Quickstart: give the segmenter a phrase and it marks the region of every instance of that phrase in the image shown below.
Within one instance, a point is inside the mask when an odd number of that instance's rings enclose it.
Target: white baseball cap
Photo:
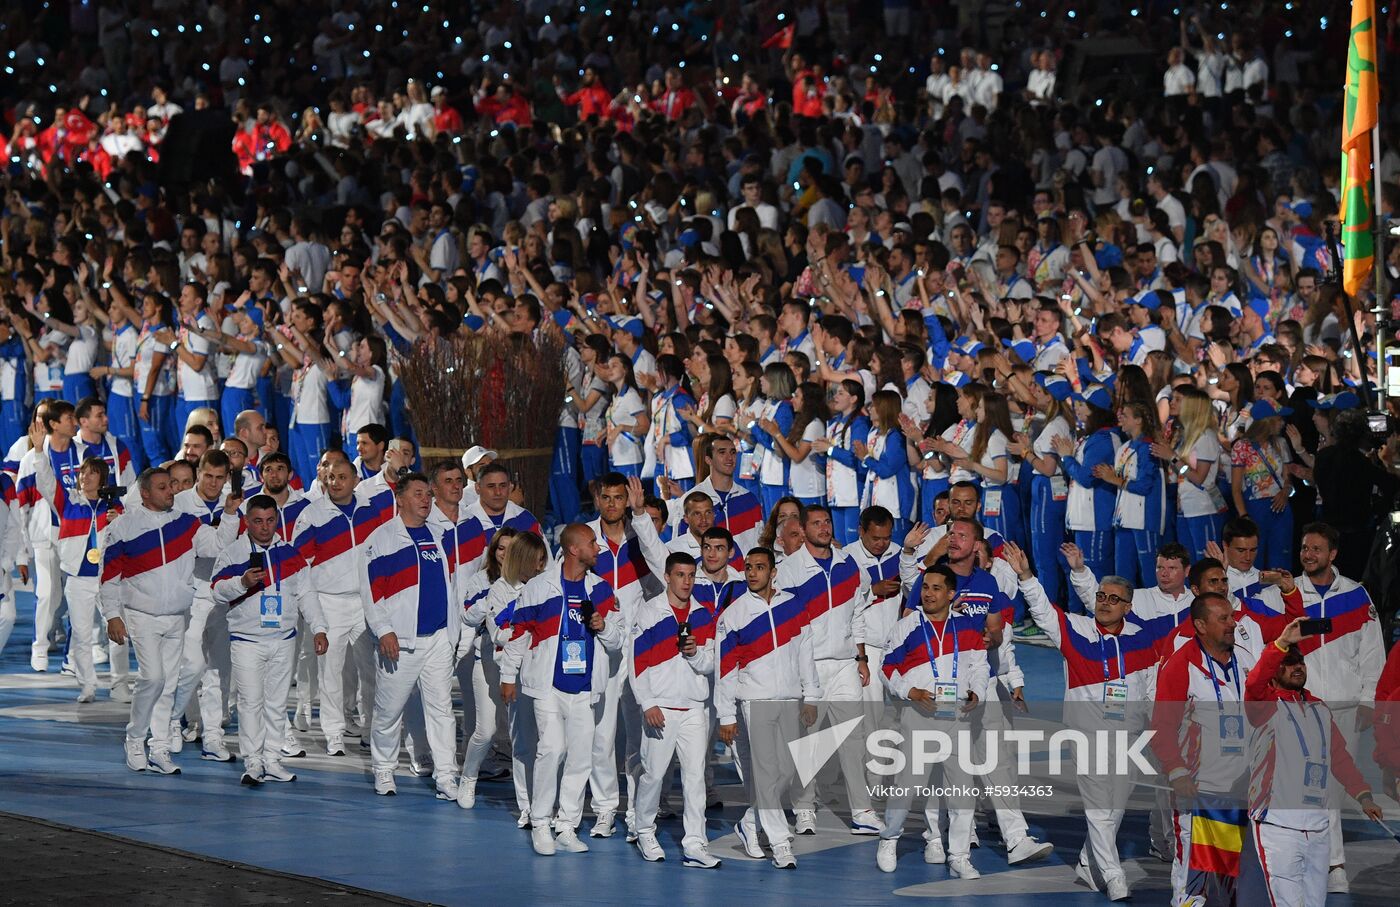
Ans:
[[[474,466],[486,458],[496,459],[497,452],[478,445],[472,447],[464,452],[461,459],[462,465],[464,469],[468,469]]]

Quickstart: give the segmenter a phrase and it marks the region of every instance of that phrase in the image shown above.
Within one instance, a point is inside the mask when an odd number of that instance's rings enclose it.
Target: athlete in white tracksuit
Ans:
[[[1146,725],[1157,663],[1153,634],[1123,619],[1131,605],[1133,588],[1120,578],[1105,577],[1096,594],[1094,615],[1069,614],[1052,604],[1030,569],[1025,553],[1008,542],[1002,552],[1015,570],[1031,617],[1063,655],[1066,667],[1066,723],[1080,731],[1137,731]],[[1094,888],[1104,887],[1111,898],[1126,898],[1129,892],[1118,854],[1117,835],[1124,813],[1123,806],[1135,780],[1129,775],[1109,777],[1081,774],[1076,779],[1084,802],[1088,832],[1075,873]],[[1073,569],[1083,556],[1074,546],[1064,546]]]
[[[195,594],[186,631],[172,714],[171,738],[173,751],[180,752],[181,719],[193,698],[197,701],[202,738],[202,756],[213,761],[230,761],[223,743],[224,693],[231,675],[230,644],[226,609],[214,606],[211,584],[216,553],[196,558],[194,570]],[[195,486],[176,495],[174,505],[177,511],[188,513],[204,524],[217,525],[221,520],[229,465],[227,455],[212,449],[201,458]]]
[[[533,702],[538,737],[531,795],[532,840],[537,854],[553,855],[559,847],[575,853],[588,850],[575,832],[582,816],[584,789],[590,773],[594,736],[602,708],[602,692],[606,686],[609,656],[624,645],[623,619],[610,586],[589,571],[595,566],[600,548],[592,530],[584,524],[571,524],[560,534],[561,563],[531,580],[521,592],[512,618],[512,636],[501,655],[501,698],[508,703],[515,698],[517,684]]]
[[[96,680],[93,657],[95,648],[101,561],[101,539],[108,524],[119,512],[110,501],[99,497],[98,491],[107,481],[106,463],[97,458],[80,468],[77,491],[70,493],[58,481],[47,458],[40,458],[36,464],[35,483],[41,495],[59,516],[56,544],[61,569],[66,578],[65,584],[73,636],[70,651],[74,672],[80,686],[78,702],[92,702],[95,696]]]
[[[370,534],[393,514],[392,495],[385,485],[369,480],[358,485],[349,460],[328,450],[321,478],[327,494],[312,501],[297,518],[293,543],[310,564],[312,585],[316,589],[328,627],[329,650],[317,660],[321,699],[319,721],[330,755],[343,755],[346,719],[351,703],[347,701],[346,678],[353,664],[359,676],[359,712],[365,729],[371,724],[374,699],[375,667],[374,643],[368,632],[359,582],[363,546]]]
[[[638,845],[645,859],[655,861],[663,857],[656,835],[656,819],[662,790],[668,782],[673,757],[680,761],[682,784],[684,837],[682,843],[685,864],[711,869],[719,864],[708,852],[704,813],[706,802],[705,769],[711,726],[709,673],[713,668],[715,614],[705,604],[691,597],[697,567],[684,553],[669,557],[665,574],[667,592],[644,603],[636,613],[630,635],[632,687],[645,725],[640,745],[642,771],[634,814]]]
[[[239,747],[244,763],[243,783],[255,784],[265,780],[288,781],[296,777],[280,765],[287,719],[286,706],[296,653],[298,618],[304,618],[312,633],[315,648],[323,651],[328,642],[317,596],[310,585],[310,571],[300,553],[277,534],[279,509],[271,497],[255,496],[246,513],[247,532],[221,553],[215,564],[211,583],[214,608],[225,611],[238,704]]]
[[[613,590],[625,627],[630,627],[636,609],[662,589],[661,578],[668,553],[643,505],[645,497],[639,480],[625,480],[619,475],[605,475],[599,482],[596,504],[601,516],[587,524],[593,531],[601,548],[593,572],[604,579]],[[594,738],[589,789],[596,819],[590,836],[607,837],[613,833],[615,815],[621,800],[616,755],[619,719],[623,729],[624,751],[623,757],[629,807],[636,802],[636,787],[641,771],[639,752],[642,729],[628,680],[630,673],[628,647],[624,645],[616,652],[608,652],[608,676]],[[629,823],[629,840],[633,829]]]
[[[218,528],[203,524],[190,514],[173,510],[174,495],[168,472],[148,468],[138,482],[141,505],[130,508],[108,528],[104,546],[104,566],[100,591],[102,615],[107,621],[109,638],[120,644],[130,638],[139,667],[126,734],[127,766],[138,772],[150,767],[163,773],[179,772],[169,760],[171,712],[188,615],[194,597],[193,579],[195,556],[212,556],[233,543],[239,520],[225,518]],[[236,515],[239,498],[229,498],[225,504],[225,517]],[[145,739],[152,738],[148,759]]]
[[[822,505],[807,507],[802,521],[807,543],[784,561],[778,572],[776,586],[794,595],[806,610],[823,698],[816,726],[835,725],[863,714],[864,686],[880,681],[872,674],[865,648],[866,636],[864,613],[870,599],[869,574],[844,550],[832,546],[834,528],[829,511]],[[877,835],[883,825],[873,810],[865,781],[861,740],[855,735],[848,735],[837,752],[851,808],[851,832],[858,835]],[[815,778],[794,795],[798,834],[815,834]]]
[[[716,630],[717,670],[715,697],[719,735],[724,742],[734,747],[749,806],[736,828],[748,855],[761,859],[757,828],[760,823],[773,848],[775,866],[786,868],[796,867],[791,851],[791,833],[780,802],[791,781],[794,769],[787,744],[798,738],[799,702],[811,703],[801,708],[801,718],[810,725],[816,718],[815,704],[823,695],[813,651],[813,636],[803,605],[789,593],[773,588],[774,560],[769,550],[757,547],[746,553],[745,573],[749,591],[730,604],[720,616]]]
[[[377,641],[378,657],[374,679],[375,693],[371,735],[371,761],[377,794],[395,793],[393,774],[399,760],[405,707],[415,689],[421,700],[426,737],[433,760],[437,798],[456,801],[455,752],[455,723],[452,712],[451,687],[455,653],[461,630],[461,576],[455,565],[455,553],[443,550],[440,530],[427,522],[433,504],[428,481],[420,473],[401,477],[395,490],[398,514],[375,530],[365,542],[359,576],[366,623]]]

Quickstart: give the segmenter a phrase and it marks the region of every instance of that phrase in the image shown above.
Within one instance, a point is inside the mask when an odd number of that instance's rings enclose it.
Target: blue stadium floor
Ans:
[[[886,875],[876,870],[874,839],[851,837],[832,813],[822,812],[818,836],[796,838],[799,869],[787,873],[743,856],[733,835],[738,789],[731,771],[719,773],[725,810],[708,816],[712,851],[726,862],[718,872],[685,871],[679,862],[680,819],[661,823],[667,863],[647,865],[621,836],[589,842],[592,853],[539,858],[531,850],[527,832],[516,829],[508,783],[482,783],[475,811],[436,800],[428,782],[400,773],[398,797],[374,797],[361,749],[339,759],[316,754],[320,740],[301,734],[311,756],[286,762],[299,776],[295,784],[240,787],[238,766],[203,762],[189,748],[176,758],[184,773],[175,778],[131,773],[124,768],[121,745],[127,706],[109,701],[103,685],[97,703],[78,707],[74,679],[59,674],[60,656],[50,657],[51,673],[35,674],[27,666],[34,599],[20,591],[18,624],[0,661],[0,809],[168,848],[433,903],[522,903],[617,904],[621,895],[635,904],[740,903],[761,898],[810,903],[889,903],[896,896],[986,907],[1024,903],[1025,894],[1052,895],[1061,907],[1106,903],[1075,880],[1072,864],[1085,836],[1082,819],[1028,816],[1033,834],[1057,845],[1050,861],[1009,871],[995,830],[979,825],[984,847],[972,852],[981,880],[950,880],[943,866],[925,866],[914,821],[906,832],[897,873]],[[1348,861],[1354,885],[1393,890],[1400,882],[1400,845],[1358,824],[1349,831]],[[1136,904],[1169,904],[1167,866],[1146,855],[1146,814],[1130,812],[1120,844]],[[1036,698],[1059,698],[1062,672],[1055,652],[1026,646],[1019,653],[1027,675],[1045,679]],[[1391,900],[1354,895],[1329,897],[1328,905],[1395,903]]]

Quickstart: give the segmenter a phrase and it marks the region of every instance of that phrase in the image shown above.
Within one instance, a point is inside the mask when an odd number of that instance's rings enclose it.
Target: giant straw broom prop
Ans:
[[[523,487],[526,508],[540,516],[546,513],[551,455],[566,383],[563,369],[564,341],[554,331],[540,331],[535,335],[491,333],[460,335],[444,340],[419,342],[411,353],[398,359],[399,380],[403,382],[411,419],[427,468],[443,460],[457,460],[468,447],[478,445],[498,451],[500,460]]]

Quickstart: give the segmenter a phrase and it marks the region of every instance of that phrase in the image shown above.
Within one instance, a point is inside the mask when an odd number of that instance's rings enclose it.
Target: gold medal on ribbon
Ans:
[[[95,565],[99,563],[101,558],[100,552],[97,548],[87,549],[86,558],[88,562]]]

